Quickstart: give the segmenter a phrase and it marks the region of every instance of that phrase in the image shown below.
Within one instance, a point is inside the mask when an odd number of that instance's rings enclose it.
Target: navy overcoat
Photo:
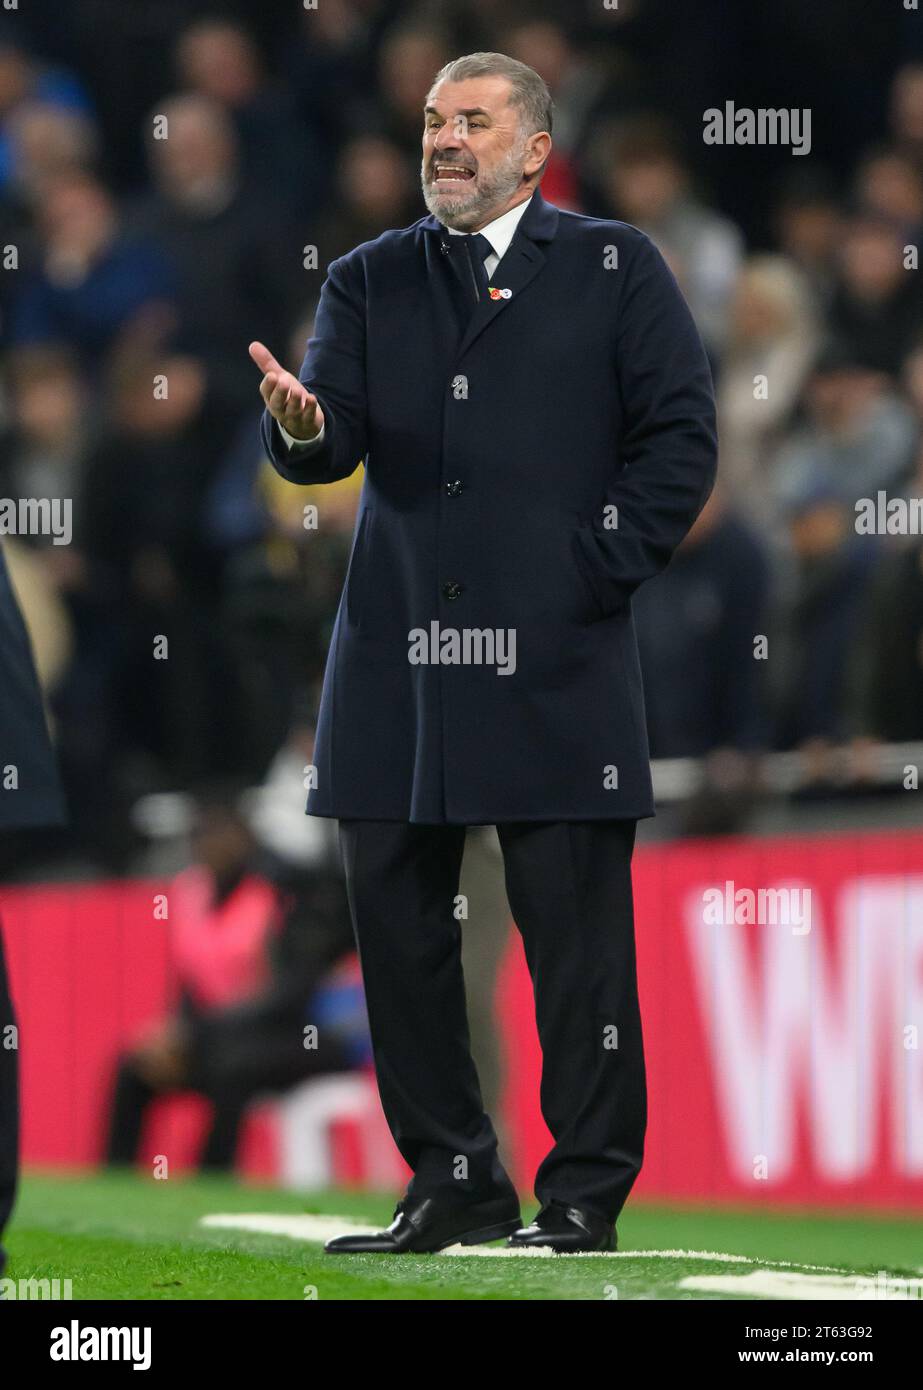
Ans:
[[[307,796],[310,815],[460,824],[650,816],[653,804],[641,679],[631,608],[632,591],[663,568],[703,506],[714,483],[717,453],[712,379],[700,338],[672,274],[649,238],[635,227],[560,210],[535,192],[491,281],[491,296],[478,302],[463,237],[454,237],[432,216],[360,246],[330,265],[299,378],[320,400],[326,423],[324,443],[308,456],[291,455],[267,411],[261,422],[262,442],[278,472],[294,483],[323,483],[349,476],[363,460],[366,468],[347,578],[333,632],[318,719],[315,786]]]

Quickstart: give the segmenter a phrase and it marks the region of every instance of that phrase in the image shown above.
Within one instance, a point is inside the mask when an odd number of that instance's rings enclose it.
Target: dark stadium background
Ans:
[[[710,1099],[688,1099],[709,1025],[683,1001],[694,987],[692,958],[675,962],[685,888],[732,877],[749,884],[812,873],[825,906],[824,959],[837,961],[842,887],[861,875],[901,885],[902,959],[913,976],[922,818],[912,773],[923,755],[923,539],[856,535],[858,497],[923,497],[923,270],[904,269],[903,252],[923,235],[923,22],[900,4],[841,0],[630,0],[516,4],[514,0],[320,0],[316,11],[279,0],[216,7],[191,0],[59,0],[0,15],[0,248],[17,247],[19,266],[0,271],[0,495],[73,498],[74,537],[66,547],[29,535],[4,541],[39,663],[71,815],[67,829],[22,834],[2,845],[4,915],[22,1012],[44,1030],[25,1065],[26,1160],[92,1163],[100,1157],[106,1098],[118,1047],[171,993],[165,944],[137,917],[155,885],[188,862],[189,802],[216,787],[256,789],[309,762],[320,679],[346,565],[361,474],[324,491],[324,527],[305,533],[300,510],[316,491],[284,485],[260,455],[258,377],[246,349],[257,338],[297,371],[327,263],[358,243],[424,215],[419,176],[422,101],[437,68],[460,52],[499,48],[539,68],[557,100],[556,149],[543,192],[566,208],[641,224],[659,244],[689,296],[714,366],[722,446],[718,490],[688,543],[635,601],[660,812],[640,835],[642,997],[651,1024],[654,1095],[661,1098],[649,1177],[658,1194],[739,1195],[746,1185],[718,1144],[721,1056],[711,1052]],[[899,1147],[860,1175],[825,1169],[800,1127],[801,1176],[765,1195],[923,1206],[920,1170]],[[785,146],[706,146],[702,112],[729,100],[738,107],[811,108],[811,153],[801,158]],[[534,1111],[535,1057],[526,995],[514,961],[500,981],[505,1047],[524,1049],[506,1119],[528,1156],[541,1143]],[[671,1114],[691,1128],[692,1166],[657,1145]],[[169,661],[152,660],[152,634],[169,635]],[[752,382],[766,371],[771,400],[754,405]],[[170,113],[171,139],[151,139],[154,117]],[[153,401],[151,381],[167,375],[170,399]],[[284,805],[292,838],[301,786]],[[369,1175],[341,1153],[339,1174]],[[767,637],[767,659],[753,659],[755,635]],[[317,247],[318,270],[303,268],[307,247]]]

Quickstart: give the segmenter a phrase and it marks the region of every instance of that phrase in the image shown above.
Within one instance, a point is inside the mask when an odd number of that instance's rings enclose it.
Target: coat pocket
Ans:
[[[569,556],[572,569],[576,573],[577,595],[577,613],[578,621],[588,624],[601,620],[605,615],[601,609],[596,595],[586,575],[578,553],[578,542],[577,533],[573,532],[569,539]]]

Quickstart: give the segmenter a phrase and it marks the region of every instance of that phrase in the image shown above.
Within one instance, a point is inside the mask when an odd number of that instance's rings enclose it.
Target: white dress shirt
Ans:
[[[489,280],[511,244],[515,231],[531,200],[531,197],[506,212],[481,229],[481,234],[486,237],[494,249],[494,253],[486,257],[484,263]],[[301,452],[318,447],[323,441],[325,430],[323,425],[317,436],[310,440],[302,441],[292,436],[277,422],[280,434],[290,450]],[[470,235],[448,227],[449,235],[460,236]]]

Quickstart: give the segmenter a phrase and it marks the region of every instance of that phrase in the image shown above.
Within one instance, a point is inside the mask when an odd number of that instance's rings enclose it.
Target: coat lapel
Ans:
[[[510,291],[508,295],[481,301],[474,309],[458,348],[458,357],[463,356],[474,342],[527,287],[543,268],[546,260],[546,244],[555,237],[560,210],[542,198],[540,191],[536,190],[507,251],[490,278],[491,288]],[[444,235],[441,223],[430,217],[424,225]]]

